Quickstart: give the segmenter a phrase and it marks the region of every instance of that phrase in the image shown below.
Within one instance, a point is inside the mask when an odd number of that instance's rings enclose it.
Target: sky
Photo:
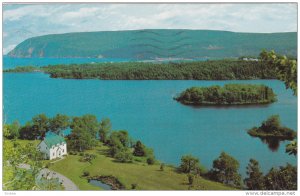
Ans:
[[[261,33],[284,32],[297,32],[297,3],[255,4],[156,4],[79,4],[57,3],[55,4],[4,4],[3,9],[3,53],[5,54],[11,50],[18,44],[28,38],[41,35],[74,32],[101,31],[132,30],[141,29],[199,29],[222,30],[238,32],[252,32]]]

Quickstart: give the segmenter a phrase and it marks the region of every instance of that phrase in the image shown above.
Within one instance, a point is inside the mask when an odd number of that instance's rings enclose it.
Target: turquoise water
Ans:
[[[58,113],[77,116],[89,113],[97,116],[99,120],[105,117],[109,117],[115,130],[126,129],[133,138],[142,140],[147,145],[154,149],[156,157],[163,162],[178,165],[180,161],[180,157],[185,154],[191,154],[199,158],[201,163],[209,169],[212,165],[212,161],[217,158],[222,151],[226,152],[235,157],[240,163],[241,167],[240,172],[245,176],[245,169],[251,157],[259,161],[264,172],[275,166],[285,165],[286,161],[296,165],[296,158],[285,153],[285,146],[288,142],[281,142],[277,150],[271,149],[259,139],[253,138],[247,134],[245,130],[258,125],[272,114],[279,114],[284,125],[297,130],[297,99],[290,90],[286,90],[282,82],[274,80],[227,81],[124,81],[78,80],[51,79],[48,75],[40,73],[7,73],[3,75],[4,102],[4,120],[9,123],[17,119],[23,124],[37,114],[43,113],[51,117]],[[240,83],[263,84],[273,88],[278,97],[278,102],[266,106],[226,107],[194,107],[182,105],[171,98],[190,86],[198,86],[223,85],[228,83]]]

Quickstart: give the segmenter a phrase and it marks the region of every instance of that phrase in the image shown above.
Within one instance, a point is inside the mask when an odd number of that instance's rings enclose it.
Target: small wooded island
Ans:
[[[270,117],[265,121],[263,121],[260,127],[254,127],[249,130],[248,129],[248,134],[254,137],[267,138],[276,138],[284,140],[292,140],[296,138],[297,134],[296,132],[289,128],[285,127],[284,127],[281,125],[279,115],[273,115]]]
[[[242,84],[227,84],[222,87],[218,86],[202,87],[193,87],[189,88],[184,91],[178,96],[174,98],[176,100],[184,104],[191,105],[235,105],[258,104],[266,104],[271,103],[277,101],[276,95],[271,88],[264,85]]]

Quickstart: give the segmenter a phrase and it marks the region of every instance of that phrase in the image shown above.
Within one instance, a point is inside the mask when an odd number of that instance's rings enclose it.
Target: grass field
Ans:
[[[207,190],[231,190],[234,188],[223,185],[223,184],[207,180],[201,177],[197,177],[194,181],[193,187],[189,187],[187,179],[187,175],[176,172],[175,169],[169,166],[165,166],[164,171],[160,171],[160,164],[148,165],[145,163],[133,162],[135,163],[120,163],[111,158],[106,156],[107,147],[101,146],[86,152],[98,155],[91,163],[87,162],[79,162],[80,156],[78,155],[68,155],[66,158],[51,165],[49,169],[56,171],[68,177],[78,186],[80,190],[96,190],[101,188],[89,184],[87,178],[81,177],[84,171],[89,171],[90,176],[105,175],[111,175],[119,179],[120,182],[125,185],[126,189],[131,189],[131,184],[137,184],[137,189],[146,190],[186,190],[190,188],[192,189]]]
[[[63,159],[54,163],[50,164],[49,169],[60,173],[64,175],[74,182],[78,186],[80,190],[99,190],[102,188],[89,184],[87,178],[82,177],[83,171],[89,171],[90,176],[94,176],[105,175],[103,176],[111,175],[117,178],[127,189],[131,189],[133,183],[137,185],[136,189],[143,190],[186,190],[190,189],[205,190],[233,190],[234,188],[226,186],[220,183],[211,181],[197,176],[192,187],[188,183],[188,179],[186,174],[178,173],[174,167],[168,166],[164,166],[164,171],[160,171],[160,164],[149,165],[141,158],[134,159],[142,162],[135,161],[132,163],[120,163],[115,161],[114,159],[107,156],[108,147],[100,145],[94,149],[86,151],[85,153],[95,154],[96,158],[91,162],[80,162],[81,155],[68,155]],[[30,143],[35,146],[39,144],[39,140],[30,141],[28,140],[17,140],[24,148],[26,144]],[[45,166],[54,160],[44,160],[43,162]]]

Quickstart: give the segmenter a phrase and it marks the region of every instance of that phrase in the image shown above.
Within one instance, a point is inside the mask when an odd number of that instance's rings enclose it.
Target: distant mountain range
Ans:
[[[179,58],[218,58],[248,56],[258,56],[262,49],[273,49],[278,53],[292,56],[296,56],[297,52],[297,32],[281,33],[238,33],[225,31],[203,30],[189,30],[159,29],[148,30],[116,31],[86,32],[78,33],[54,34],[30,38],[17,45],[13,50],[8,53],[8,56],[15,57],[70,57],[117,58],[140,59]]]

